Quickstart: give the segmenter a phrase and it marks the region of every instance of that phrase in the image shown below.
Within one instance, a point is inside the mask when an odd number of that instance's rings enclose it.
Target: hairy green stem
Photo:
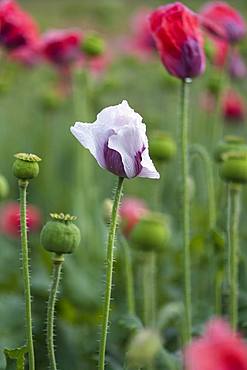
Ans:
[[[204,147],[199,144],[195,144],[191,145],[191,152],[192,154],[196,154],[200,157],[203,162],[205,170],[205,182],[207,183],[208,201],[208,217],[209,227],[211,231],[215,228],[216,220],[216,205],[215,198],[214,179],[212,161],[207,151]]]
[[[122,194],[123,182],[124,178],[119,177],[117,188],[115,193],[113,207],[112,211],[111,222],[108,237],[107,249],[106,266],[106,283],[104,300],[103,315],[100,343],[99,361],[98,365],[100,370],[105,370],[105,355],[107,336],[107,331],[109,318],[110,306],[111,295],[112,283],[113,265],[114,249],[114,244],[117,225],[118,214],[118,210]]]
[[[33,340],[32,327],[31,297],[30,284],[29,262],[28,251],[27,228],[27,215],[26,211],[27,197],[27,193],[28,181],[19,180],[18,182],[20,195],[20,214],[21,236],[22,258],[22,264],[24,285],[25,303],[26,327],[26,335],[28,348],[29,364],[29,370],[35,370],[35,360]]]
[[[238,320],[238,275],[239,253],[239,249],[238,230],[239,226],[240,204],[240,189],[239,185],[230,184],[229,187],[229,198],[230,206],[229,225],[228,223],[229,231],[229,254],[230,262],[229,260],[230,270],[230,319],[231,325],[233,330],[237,330]]]
[[[55,308],[56,300],[61,273],[62,266],[64,259],[63,255],[55,255],[53,261],[52,284],[50,290],[47,309],[47,347],[49,363],[51,370],[57,370],[55,353],[54,338],[54,326]]]
[[[135,304],[134,283],[133,271],[132,264],[131,252],[127,241],[124,237],[120,237],[124,253],[125,276],[127,302],[128,312],[128,313],[132,315],[135,315],[136,311]]]
[[[184,279],[184,295],[185,317],[185,326],[184,339],[187,344],[191,339],[191,327],[192,323],[191,314],[191,283],[190,240],[190,216],[189,193],[188,182],[189,172],[188,149],[188,116],[189,94],[189,84],[191,80],[187,79],[182,81],[181,90],[181,107],[180,132],[181,148],[180,152],[181,170],[181,178],[182,211],[183,243],[183,247]]]

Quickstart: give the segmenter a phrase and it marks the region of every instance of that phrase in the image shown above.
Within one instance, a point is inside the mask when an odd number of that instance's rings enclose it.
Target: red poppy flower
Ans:
[[[0,231],[4,234],[9,236],[16,237],[20,234],[20,219],[19,204],[16,202],[10,202],[2,206],[0,210]],[[27,205],[27,222],[28,230],[32,232],[39,230],[41,223],[41,216],[40,212],[38,208],[32,205]]]
[[[227,63],[227,59],[229,54],[229,44],[221,40],[215,38],[211,41],[213,41],[214,47],[213,64],[218,67],[220,68],[224,68],[225,67]]]
[[[233,332],[227,323],[220,319],[214,319],[208,324],[204,335],[200,338],[193,341],[185,350],[185,370],[247,370],[247,346],[243,339],[238,334]]]
[[[213,1],[215,2],[210,2],[204,6],[201,12],[202,17],[201,19],[203,28],[212,35],[230,43],[234,43],[237,42],[245,36],[246,32],[246,25],[243,19],[237,11],[226,3],[219,1]]]
[[[230,122],[238,123],[242,123],[245,118],[245,103],[243,99],[237,92],[233,90],[229,90],[225,95],[225,96],[223,100],[223,108],[222,106],[223,111],[223,115],[226,121],[227,122],[232,123]]]
[[[153,12],[150,16],[150,24],[151,30],[163,63],[169,72],[171,74],[182,79],[195,77],[203,73],[205,66],[205,57],[203,49],[203,41],[199,25],[199,20],[196,14],[179,2],[160,7]]]
[[[48,61],[60,67],[67,67],[79,59],[81,55],[80,47],[82,39],[82,35],[80,31],[76,30],[51,30],[44,34],[41,43],[41,49],[44,56]]]
[[[4,0],[0,2],[0,43],[9,50],[13,50],[33,43],[37,41],[38,37],[38,31],[37,26],[29,14],[23,11],[15,1],[11,0]]]
[[[40,63],[41,59],[41,55],[39,46],[38,44],[36,45],[24,46],[17,49],[11,52],[9,55],[11,59],[25,66],[26,67],[33,67]]]
[[[119,213],[121,220],[121,225],[123,233],[126,237],[129,235],[133,228],[139,221],[141,217],[148,213],[148,209],[144,201],[134,198],[125,198],[122,203],[120,209]]]

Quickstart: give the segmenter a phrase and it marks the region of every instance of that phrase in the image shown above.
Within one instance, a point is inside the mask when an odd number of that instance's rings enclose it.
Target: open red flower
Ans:
[[[224,2],[218,1],[213,1],[215,2],[210,2],[204,6],[201,12],[201,16],[202,25],[206,31],[210,33],[210,34],[230,43],[234,43],[237,42],[245,36],[246,32],[246,25],[243,19],[239,13],[233,8]]]
[[[60,67],[67,67],[78,60],[81,56],[80,45],[81,45],[82,35],[80,31],[71,29],[73,30],[51,30],[44,34],[41,43],[41,49],[44,56],[48,61]]]
[[[29,14],[23,11],[15,1],[11,0],[2,0],[0,3],[0,42],[3,46],[9,50],[12,50],[32,44],[37,41],[38,37],[38,29],[36,24]]]
[[[227,323],[220,319],[214,319],[208,323],[204,335],[200,338],[193,341],[185,350],[185,370],[247,370],[247,346],[243,339],[238,334],[233,332]]]
[[[139,221],[141,217],[142,217],[148,213],[148,209],[144,201],[141,200],[136,198],[125,198],[122,203],[120,208],[119,213],[121,220],[121,225],[123,233],[127,238],[128,236],[134,227]]]
[[[241,123],[244,121],[245,117],[245,103],[242,97],[235,91],[231,89],[226,93],[222,104],[223,115],[227,123]]]
[[[1,207],[0,212],[0,232],[8,236],[17,237],[20,233],[20,217],[19,204],[16,202],[9,202]],[[38,208],[32,205],[27,205],[27,222],[28,230],[32,232],[39,230],[41,223],[41,216],[40,212]]]
[[[205,57],[203,49],[203,40],[197,15],[181,3],[175,1],[175,3],[157,8],[150,16],[150,24],[151,30],[163,63],[170,74],[182,79],[195,77],[203,73],[205,66]]]

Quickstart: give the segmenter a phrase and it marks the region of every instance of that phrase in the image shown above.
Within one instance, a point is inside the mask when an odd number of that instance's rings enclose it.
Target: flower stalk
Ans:
[[[24,283],[25,304],[26,326],[26,335],[28,348],[29,366],[29,370],[35,370],[35,360],[33,340],[32,327],[31,297],[30,282],[29,262],[28,251],[27,226],[27,214],[26,210],[27,200],[27,194],[28,180],[18,180],[20,199],[20,214],[21,236],[22,260],[23,279]]]
[[[229,191],[228,204],[229,202],[228,225],[228,268],[230,287],[230,320],[233,331],[237,329],[238,321],[238,276],[239,268],[238,270],[239,258],[239,246],[238,229],[239,225],[240,205],[240,198],[241,190],[239,185],[229,184]]]
[[[123,182],[124,178],[119,176],[117,188],[115,193],[110,226],[108,237],[107,249],[106,264],[106,283],[104,299],[103,316],[101,332],[100,346],[99,359],[99,370],[105,370],[105,355],[107,336],[107,331],[109,319],[110,305],[112,285],[113,264],[114,248],[114,244],[117,226],[118,216],[118,211],[122,194]]]
[[[48,299],[47,318],[47,345],[49,364],[51,370],[57,370],[54,342],[54,323],[55,309],[56,299],[58,292],[58,288],[61,275],[62,266],[64,261],[64,256],[62,255],[55,254],[53,261],[52,286],[51,284],[50,294]]]
[[[181,106],[180,129],[181,151],[180,149],[181,172],[182,213],[183,235],[183,247],[184,279],[184,295],[185,317],[185,329],[184,338],[186,343],[190,341],[191,337],[191,327],[192,323],[191,314],[191,291],[190,250],[190,217],[189,194],[188,181],[187,181],[189,174],[188,147],[188,114],[189,92],[189,84],[191,83],[191,79],[183,79],[181,87]]]

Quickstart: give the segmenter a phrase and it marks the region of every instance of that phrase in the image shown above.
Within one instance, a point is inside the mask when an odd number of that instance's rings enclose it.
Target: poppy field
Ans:
[[[246,230],[247,182],[247,5],[244,0],[209,1],[187,0],[183,2],[140,0],[104,0],[100,1],[54,0],[39,2],[35,0],[0,0],[0,311],[0,370],[247,370],[247,234]]]

